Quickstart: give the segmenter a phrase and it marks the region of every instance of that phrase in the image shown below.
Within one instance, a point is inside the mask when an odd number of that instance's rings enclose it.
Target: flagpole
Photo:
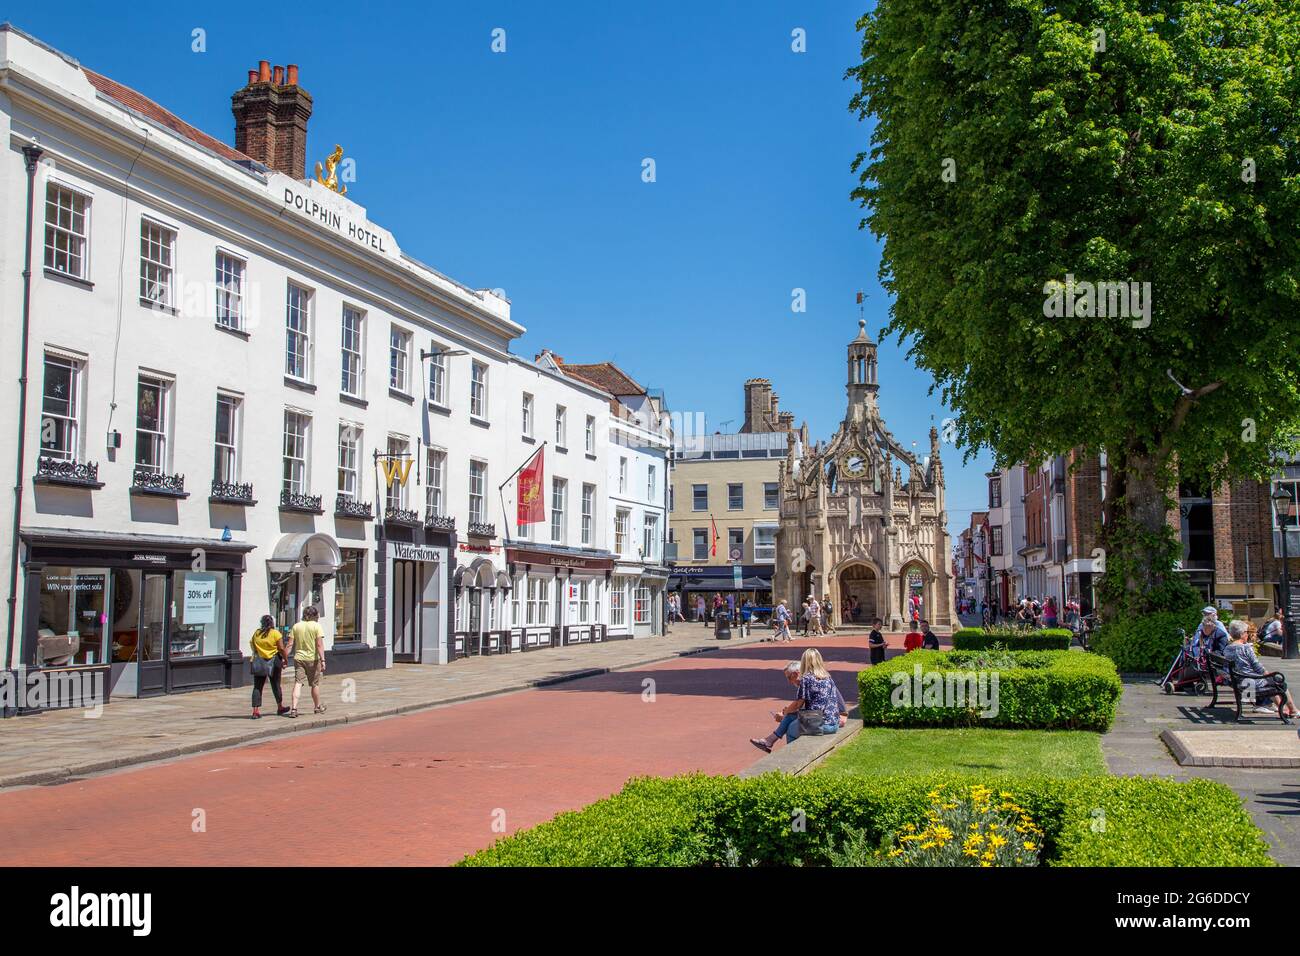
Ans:
[[[505,533],[503,536],[506,544],[510,544],[509,528],[510,524],[509,517],[504,504],[503,488],[508,484],[547,446],[549,440],[544,440],[542,444],[505,480],[498,486],[499,500],[502,508]]]

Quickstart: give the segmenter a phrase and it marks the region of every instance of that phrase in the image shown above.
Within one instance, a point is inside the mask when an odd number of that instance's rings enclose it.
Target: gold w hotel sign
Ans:
[[[380,467],[384,475],[387,487],[391,488],[395,480],[404,488],[407,484],[413,460],[391,457],[380,460]]]

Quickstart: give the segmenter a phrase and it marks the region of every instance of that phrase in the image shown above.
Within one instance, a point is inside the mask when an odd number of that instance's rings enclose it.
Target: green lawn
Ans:
[[[942,770],[975,775],[1033,773],[1064,777],[1107,773],[1100,745],[1100,734],[1088,731],[1004,730],[1000,729],[905,729],[865,728],[855,739],[833,752],[813,773],[828,775],[875,775]]]

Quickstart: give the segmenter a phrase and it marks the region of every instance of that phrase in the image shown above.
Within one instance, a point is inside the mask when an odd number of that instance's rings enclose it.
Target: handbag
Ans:
[[[263,658],[255,652],[250,662],[251,666],[251,671],[253,676],[270,677],[273,673],[273,658]]]
[[[825,715],[819,710],[804,709],[799,711],[797,715],[801,734],[818,735],[823,733],[823,728],[827,723]]]

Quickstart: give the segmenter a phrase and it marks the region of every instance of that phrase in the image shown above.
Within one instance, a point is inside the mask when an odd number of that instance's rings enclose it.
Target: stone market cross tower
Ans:
[[[859,623],[866,625],[879,616],[891,630],[902,628],[908,618],[907,605],[913,592],[922,596],[922,614],[935,628],[952,626],[953,610],[944,480],[937,429],[930,428],[930,455],[923,461],[902,446],[886,428],[878,407],[877,346],[866,334],[864,321],[859,321],[859,335],[847,346],[847,413],[831,441],[806,448],[798,432],[789,433],[786,457],[779,470],[780,515],[773,583],[773,600],[784,599],[797,619],[802,601],[811,594],[834,601],[836,623],[843,621],[843,600],[853,595],[861,608]]]

